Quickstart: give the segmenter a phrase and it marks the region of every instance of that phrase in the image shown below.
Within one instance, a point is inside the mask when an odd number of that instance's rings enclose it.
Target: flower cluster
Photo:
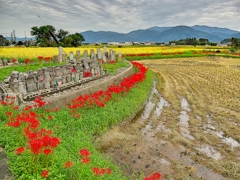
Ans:
[[[149,176],[150,177],[145,177],[144,180],[161,180],[162,176],[161,174],[157,172],[158,173],[155,173]]]
[[[31,165],[36,171],[39,164],[39,160],[42,168],[46,167],[50,169],[49,164],[51,164],[54,154],[54,150],[59,146],[60,142],[59,138],[52,135],[54,133],[50,130],[44,128],[40,128],[40,122],[38,118],[44,116],[43,114],[38,114],[32,110],[34,106],[35,107],[42,107],[46,104],[39,95],[35,101],[35,105],[24,108],[21,112],[13,111],[19,108],[12,105],[10,111],[6,112],[6,117],[8,117],[8,121],[7,125],[10,127],[16,128],[17,131],[20,132],[18,135],[20,142],[23,146],[18,147],[15,151],[16,155],[20,155],[26,152],[29,154],[32,159],[30,162],[34,163]],[[46,178],[49,176],[49,172],[47,168],[46,170],[42,171],[42,177]],[[48,119],[53,119],[53,116],[48,115]],[[45,158],[35,158],[40,156]],[[58,111],[58,108],[53,111]]]
[[[134,87],[136,83],[143,81],[146,77],[145,75],[147,70],[148,69],[141,64],[136,62],[132,62],[132,63],[138,70],[138,72],[131,76],[127,78],[124,78],[120,84],[121,85],[113,85],[109,87],[106,91],[102,91],[102,90],[96,92],[90,95],[89,94],[85,95],[82,95],[75,99],[74,99],[70,105],[67,105],[68,108],[73,109],[86,107],[91,108],[95,105],[96,106],[104,107],[106,102],[110,101],[112,97],[113,93],[118,94],[124,93],[129,91],[130,89]]]
[[[87,149],[83,149],[81,151],[80,149],[79,155],[82,157],[82,161],[80,161],[84,164],[86,164],[90,163],[90,153]]]
[[[92,169],[92,173],[93,172],[95,176],[99,176],[105,174],[112,174],[111,169],[109,168],[101,168],[95,167]]]
[[[136,56],[140,57],[149,56],[154,56],[154,53],[142,53],[138,54],[127,54],[124,56],[128,56],[132,57]]]
[[[32,62],[32,60],[28,58],[27,57],[24,61],[25,64],[28,64]]]

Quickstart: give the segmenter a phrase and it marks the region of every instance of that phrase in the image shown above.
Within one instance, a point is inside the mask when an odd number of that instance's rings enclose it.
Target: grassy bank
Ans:
[[[138,83],[128,92],[113,95],[110,101],[105,103],[104,107],[96,106],[88,106],[78,109],[73,109],[65,108],[61,110],[40,108],[31,110],[39,120],[41,128],[52,130],[51,136],[56,137],[61,141],[57,148],[51,149],[54,151],[49,154],[36,155],[27,150],[23,153],[16,153],[17,148],[25,146],[26,139],[21,135],[26,127],[14,128],[6,125],[9,121],[9,116],[13,117],[19,115],[21,112],[15,108],[14,113],[12,107],[4,106],[0,106],[0,128],[1,134],[0,141],[0,145],[4,147],[9,161],[9,165],[14,175],[18,177],[18,179],[43,179],[44,177],[42,173],[47,173],[47,178],[50,179],[121,179],[129,179],[128,177],[124,177],[118,167],[112,163],[111,159],[105,159],[97,149],[93,142],[96,137],[106,131],[113,125],[133,115],[146,100],[150,92],[154,76],[152,72],[148,71],[146,74],[146,79],[142,82]],[[85,150],[91,154],[87,155],[81,155],[81,150]],[[14,114],[9,114],[10,111]]]

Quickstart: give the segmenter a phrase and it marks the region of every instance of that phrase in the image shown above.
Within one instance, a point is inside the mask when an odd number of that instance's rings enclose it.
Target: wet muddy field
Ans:
[[[208,180],[240,179],[240,146],[239,139],[240,103],[239,99],[240,95],[240,91],[231,85],[231,81],[235,81],[234,83],[240,82],[240,70],[235,69],[229,72],[230,65],[240,63],[234,60],[217,59],[201,58],[192,58],[187,63],[184,59],[168,60],[159,60],[140,61],[157,74],[149,98],[144,106],[132,120],[125,121],[115,126],[96,140],[96,143],[103,154],[111,157],[114,161],[130,179],[136,179],[142,174],[147,176],[155,172],[161,173],[165,179],[210,179]],[[224,83],[224,88],[221,84],[224,76],[229,83]],[[227,98],[231,98],[232,102],[228,102]],[[231,92],[231,96],[228,94],[225,92]],[[222,95],[226,99],[220,98]],[[211,77],[212,74],[216,75]]]

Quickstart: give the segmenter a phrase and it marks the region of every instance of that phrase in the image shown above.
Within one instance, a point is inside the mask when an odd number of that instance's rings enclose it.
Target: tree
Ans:
[[[10,44],[9,40],[8,40],[1,35],[0,36],[0,46],[8,46]]]
[[[56,30],[53,26],[49,25],[45,25],[47,26],[40,26],[39,28],[36,26],[32,27],[31,29],[32,29],[30,33],[31,33],[31,35],[36,37],[36,44],[39,44],[39,46],[47,47],[56,45],[56,44],[51,35],[49,32],[50,30],[54,35]]]
[[[79,33],[74,33],[76,34],[71,34],[65,37],[63,40],[64,45],[67,46],[71,47],[72,46],[76,47],[80,45],[81,45],[82,41],[85,41],[84,37]]]
[[[69,32],[62,29],[60,29],[59,28],[58,33],[56,33],[57,38],[59,38],[59,41],[62,42],[65,37],[69,34]]]
[[[31,35],[36,37],[36,44],[38,44],[40,46],[46,47],[53,46],[57,46],[56,42],[55,42],[53,37],[51,36],[51,32],[54,37],[57,36],[56,41],[58,41],[61,43],[58,45],[65,47],[69,46],[70,47],[74,46],[75,47],[81,45],[82,41],[85,41],[84,37],[79,33],[71,34],[69,34],[69,32],[62,29],[58,30],[57,34],[56,31],[56,29],[52,26],[50,25],[46,25],[48,26],[41,26],[39,27],[35,26],[31,28]]]
[[[17,44],[19,46],[23,45],[24,43],[22,41],[18,41]]]
[[[232,47],[237,48],[239,45],[238,39],[233,37],[231,39]]]

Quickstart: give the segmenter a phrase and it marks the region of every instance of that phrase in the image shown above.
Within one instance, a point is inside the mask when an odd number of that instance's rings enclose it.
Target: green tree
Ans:
[[[35,26],[30,29],[32,29],[30,33],[31,33],[31,35],[36,37],[36,44],[39,44],[39,46],[47,47],[52,46],[56,46],[56,44],[51,35],[49,32],[50,30],[54,35],[56,30],[53,26],[49,25],[45,25],[47,26],[41,26],[39,27]]]
[[[62,29],[59,29],[57,33],[56,32],[56,36],[59,40],[61,46],[64,46],[64,40],[69,33],[69,32]]]
[[[71,34],[67,36],[63,39],[64,46],[72,47],[72,46],[76,47],[81,45],[83,40],[84,41],[85,41],[84,37],[79,33],[74,33],[76,34]]]
[[[231,39],[232,47],[236,49],[239,45],[238,39],[233,37]]]

